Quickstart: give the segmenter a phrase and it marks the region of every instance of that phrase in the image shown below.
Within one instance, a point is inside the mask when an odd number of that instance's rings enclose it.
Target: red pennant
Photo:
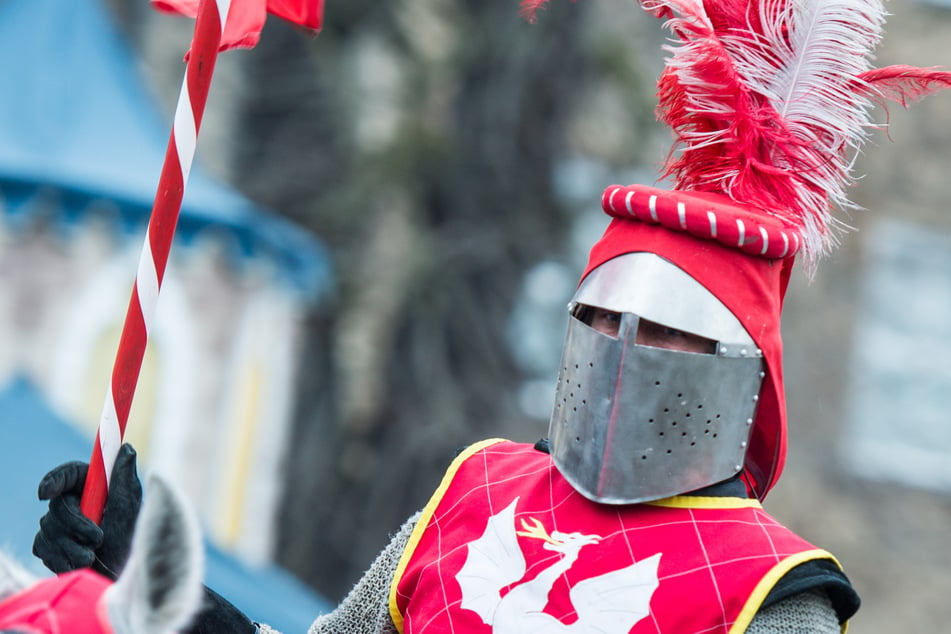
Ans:
[[[222,51],[234,48],[253,48],[258,42],[268,13],[272,14],[301,26],[306,30],[316,33],[322,26],[323,0],[231,0],[225,27],[219,50]],[[152,0],[152,6],[161,11],[181,14],[193,18],[197,15],[199,0]]]

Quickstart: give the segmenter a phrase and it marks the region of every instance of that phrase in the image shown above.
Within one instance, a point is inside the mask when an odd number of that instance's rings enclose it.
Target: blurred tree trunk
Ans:
[[[525,269],[563,245],[569,216],[552,197],[551,173],[585,66],[577,35],[584,5],[564,3],[544,14],[542,23],[533,26],[519,19],[514,0],[409,0],[387,3],[352,0],[328,6],[326,30],[313,42],[285,27],[270,24],[248,68],[248,96],[242,125],[248,142],[236,164],[236,179],[250,196],[315,230],[338,253],[339,305],[330,316],[315,317],[312,346],[302,369],[304,396],[293,450],[279,558],[281,563],[333,598],[345,592],[407,515],[424,505],[457,447],[495,434],[532,441],[546,430],[536,421],[526,422],[513,403],[519,375],[506,344],[505,329]]]

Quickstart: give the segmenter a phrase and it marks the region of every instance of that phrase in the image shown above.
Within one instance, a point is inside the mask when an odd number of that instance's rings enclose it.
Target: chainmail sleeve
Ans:
[[[747,629],[745,634],[796,634],[807,631],[811,634],[840,634],[843,630],[831,601],[824,591],[811,591],[794,595],[759,611]]]
[[[406,521],[360,579],[334,611],[318,617],[308,630],[308,634],[397,634],[396,628],[392,621],[389,610],[389,595],[391,583],[402,554],[421,513],[417,512]],[[278,631],[264,624],[257,624],[259,634],[281,634]]]
[[[391,583],[400,559],[411,534],[420,516],[419,511],[407,520],[375,560],[367,571],[333,612],[318,617],[307,634],[396,634],[397,630],[391,619],[389,608],[389,596]],[[264,629],[261,634],[267,634]]]

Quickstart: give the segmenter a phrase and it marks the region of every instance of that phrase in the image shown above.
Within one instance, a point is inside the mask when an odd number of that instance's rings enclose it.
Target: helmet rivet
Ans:
[[[756,349],[756,353],[755,353],[757,357],[762,357],[763,354],[761,349]]]
[[[765,372],[763,371],[762,370],[759,374],[759,378],[761,378],[761,379],[765,377]]]
[[[742,468],[742,466],[740,465],[735,465],[734,468],[735,471],[740,471]]]
[[[740,354],[741,356],[745,357],[748,355],[748,351],[744,348],[745,349],[741,349]]]
[[[719,349],[719,353],[722,355],[726,355],[727,351],[727,349],[726,347],[722,347]]]
[[[752,397],[752,399],[754,402],[758,401],[759,395],[757,394]]]
[[[746,422],[746,423],[748,426],[752,425],[753,421],[753,419],[752,418],[748,418]]]
[[[741,444],[741,448],[746,448],[748,444],[746,441],[743,441]]]

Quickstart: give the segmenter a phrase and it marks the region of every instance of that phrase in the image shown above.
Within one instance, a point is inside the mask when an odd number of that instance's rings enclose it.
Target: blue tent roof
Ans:
[[[38,520],[46,511],[45,504],[37,499],[36,490],[41,477],[52,467],[70,460],[88,461],[92,443],[71,426],[51,412],[40,393],[27,381],[18,378],[0,391],[0,506],[5,516],[0,526],[0,546],[37,574],[49,574],[31,553],[33,539],[38,527]],[[256,620],[270,625],[286,633],[306,631],[317,615],[330,609],[329,604],[287,573],[274,567],[247,567],[208,543],[206,549],[206,583]]]
[[[4,0],[0,5],[0,152],[0,191],[7,214],[27,213],[31,197],[55,187],[63,215],[76,217],[94,199],[112,200],[127,226],[141,227],[150,213],[171,129],[171,116],[165,121],[136,71],[132,52],[100,0]],[[228,229],[243,254],[265,253],[279,264],[279,269],[310,294],[315,295],[329,287],[329,261],[319,242],[299,228],[263,210],[231,188],[208,177],[197,163],[201,153],[200,138],[196,161],[189,175],[176,237],[186,241],[205,228]]]

